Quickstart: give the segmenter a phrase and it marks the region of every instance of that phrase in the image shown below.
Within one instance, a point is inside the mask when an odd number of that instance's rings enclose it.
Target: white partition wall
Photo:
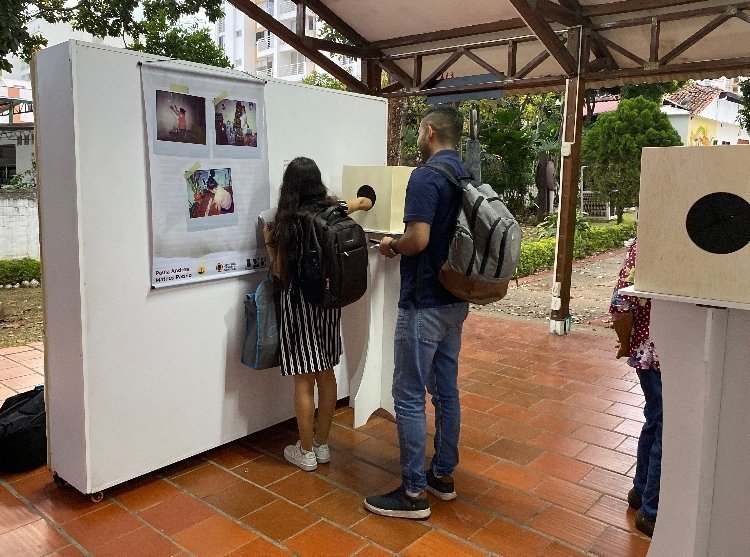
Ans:
[[[292,417],[292,382],[275,370],[253,371],[240,364],[244,296],[261,278],[253,275],[158,290],[150,290],[150,227],[146,138],[138,61],[159,59],[149,55],[72,41],[43,51],[36,56],[35,83],[42,250],[47,331],[46,350],[50,467],[81,492],[96,492]],[[271,202],[276,202],[284,163],[301,154],[316,159],[330,188],[339,194],[343,165],[385,165],[387,109],[385,100],[272,80],[265,90]],[[338,372],[340,397],[348,396],[350,379],[356,381],[363,365],[367,332],[361,324],[368,310],[364,302],[345,309],[343,320],[345,354]],[[207,75],[232,75],[236,72],[178,62],[167,63],[192,67]]]

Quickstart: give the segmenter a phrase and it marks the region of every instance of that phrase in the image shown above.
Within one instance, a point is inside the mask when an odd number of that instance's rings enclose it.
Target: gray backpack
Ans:
[[[455,231],[449,248],[448,257],[439,270],[438,279],[447,290],[457,297],[475,304],[485,304],[500,300],[506,295],[509,281],[514,276],[519,259],[522,232],[521,227],[490,185],[476,183],[471,176],[459,177],[450,165],[439,163],[427,163],[428,167],[438,172],[462,192],[462,201],[458,211]]]

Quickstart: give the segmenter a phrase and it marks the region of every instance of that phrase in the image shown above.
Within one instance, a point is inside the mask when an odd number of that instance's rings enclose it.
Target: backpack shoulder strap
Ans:
[[[465,180],[474,180],[470,174],[464,177],[459,177],[453,168],[453,167],[446,163],[434,162],[429,162],[423,165],[437,172],[447,179],[454,186],[462,190],[464,189],[462,182]]]

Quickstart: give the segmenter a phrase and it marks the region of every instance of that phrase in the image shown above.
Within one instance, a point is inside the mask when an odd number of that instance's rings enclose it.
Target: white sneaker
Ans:
[[[330,462],[331,458],[330,450],[328,444],[319,445],[313,440],[313,451],[316,457],[317,463],[326,463]]]
[[[285,446],[284,453],[285,459],[305,471],[314,471],[317,467],[317,462],[315,453],[311,451],[305,453],[301,447],[301,441],[299,441],[294,445]]]

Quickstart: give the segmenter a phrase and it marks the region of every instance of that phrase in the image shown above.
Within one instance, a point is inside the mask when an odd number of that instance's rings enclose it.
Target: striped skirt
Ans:
[[[340,332],[341,308],[325,309],[307,303],[300,292],[295,300],[293,295],[290,287],[281,292],[280,338],[281,372],[284,376],[322,371],[338,364],[342,352]]]

